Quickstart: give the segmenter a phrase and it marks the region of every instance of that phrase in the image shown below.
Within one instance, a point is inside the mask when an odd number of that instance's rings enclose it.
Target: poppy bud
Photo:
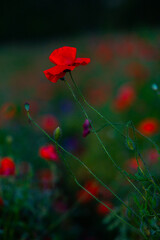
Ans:
[[[54,131],[54,138],[57,142],[61,137],[62,135],[62,131],[60,127],[57,127]]]
[[[26,111],[28,112],[30,109],[30,104],[26,102],[24,105]]]
[[[133,151],[135,149],[135,145],[133,141],[130,137],[127,137],[126,140],[126,144],[127,148]]]
[[[86,119],[83,125],[83,137],[85,137],[90,133],[91,127],[90,121],[87,119]]]

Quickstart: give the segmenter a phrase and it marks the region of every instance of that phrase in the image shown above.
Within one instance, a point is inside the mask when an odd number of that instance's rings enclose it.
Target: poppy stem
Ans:
[[[125,174],[123,171],[116,163],[106,149],[103,143],[99,137],[95,129],[94,128],[92,123],[90,123],[94,133],[98,139],[104,150],[107,154],[109,158],[110,158],[114,165],[118,170],[128,181],[142,197],[144,200],[153,211],[158,219],[159,219],[158,215],[157,214],[153,208],[150,204],[145,197],[135,185]],[[107,119],[93,107],[87,102],[85,98],[81,92],[81,91],[74,80],[72,76],[71,72],[69,72],[71,79],[75,87],[79,94],[82,98],[86,105],[94,111],[109,124],[111,125],[113,129],[114,129],[118,132],[124,137],[126,138],[126,136],[122,133],[120,132],[118,128],[117,128]],[[152,176],[149,171],[146,165],[146,164],[143,159],[142,159],[140,154],[139,154],[138,154],[137,145],[135,149],[136,151],[136,158],[139,168],[139,163],[137,157],[139,155],[139,156],[144,164],[144,165],[148,172],[152,182],[156,187],[157,189],[157,186],[152,177]],[[75,98],[76,102],[78,102],[83,110],[83,111],[87,117],[88,120],[89,118],[86,112],[81,104],[78,100],[74,93],[73,97]],[[72,89],[68,82],[67,81],[67,85],[68,85],[70,89]],[[144,173],[143,170],[140,168],[140,169],[144,175]],[[134,128],[135,129],[133,125],[132,126],[134,132]],[[73,90],[71,92],[75,93],[73,91]],[[136,136],[135,137],[136,139]]]
[[[130,227],[134,229],[137,233],[137,231],[141,233],[141,231],[131,224],[126,221],[125,219],[120,216],[113,210],[103,202],[100,200],[94,195],[80,184],[73,172],[69,164],[65,159],[65,158],[62,157],[63,160],[67,168],[70,173],[70,174],[73,178],[77,185],[81,188],[91,196],[99,203],[106,207],[109,211],[113,213],[114,215],[115,216],[122,222],[126,224]]]
[[[98,111],[92,106],[89,104],[83,95],[81,91],[74,80],[74,79],[71,72],[69,72],[71,79],[75,87],[79,94],[80,95],[87,106],[94,111],[103,119],[111,126],[112,126],[113,129],[120,133],[120,135],[124,137],[124,138],[126,137],[119,129],[114,126],[112,122],[105,117]]]
[[[112,162],[115,167],[124,177],[134,188],[141,196],[144,200],[145,201],[147,201],[145,197],[141,192],[135,185],[126,175],[123,170],[124,169],[121,169],[113,159],[107,150],[99,136],[94,127],[92,122],[90,122],[92,128],[94,133],[96,136],[100,144],[105,152]],[[86,118],[89,119],[89,117],[87,113],[80,102],[79,101],[73,91],[69,83],[67,82],[69,81],[65,81],[65,82],[69,88],[75,100],[80,106],[82,110],[85,115]],[[77,90],[79,89],[77,85]],[[70,74],[72,77],[71,73]],[[119,129],[118,131],[120,132]]]
[[[120,132],[118,128],[115,127],[113,123],[112,123],[107,119],[93,107],[89,104],[83,95],[81,91],[78,86],[74,80],[74,79],[71,72],[69,72],[71,79],[76,89],[79,93],[79,94],[82,98],[83,100],[86,104],[90,108],[94,111],[109,124],[113,128],[117,131],[124,137],[126,138],[126,136],[122,133]],[[150,177],[153,183],[153,181],[154,181],[150,172],[149,171],[145,162],[144,159],[142,159],[140,154],[138,154],[142,161],[145,167],[149,173]],[[137,131],[138,132],[145,137],[143,134],[142,134],[137,130],[135,128],[132,122],[132,125],[133,131]],[[158,148],[159,149],[160,149],[152,140],[148,138],[146,139],[150,140],[156,147],[157,150],[157,146]],[[139,165],[139,161],[138,164],[139,168],[140,167]],[[142,172],[144,171],[140,168]],[[135,132],[134,135],[135,137]],[[137,151],[137,148],[136,149]],[[137,155],[137,152],[136,153]],[[136,158],[137,160],[137,157]]]
[[[53,143],[57,146],[57,148],[59,147],[63,152],[69,155],[69,156],[73,158],[77,161],[92,175],[101,185],[112,193],[125,207],[129,210],[138,218],[140,218],[135,211],[128,206],[125,202],[118,197],[119,196],[115,194],[104,182],[100,179],[89,169],[85,163],[81,161],[78,157],[74,156],[73,154],[69,152],[60,145],[56,140],[52,138],[37,124],[32,118],[29,113],[28,111],[27,114],[28,117],[34,125],[40,129]]]

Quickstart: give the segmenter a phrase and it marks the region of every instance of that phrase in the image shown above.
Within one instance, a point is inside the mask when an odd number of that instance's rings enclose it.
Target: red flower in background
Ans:
[[[137,159],[133,157],[134,158],[129,159],[127,163],[127,168],[128,168],[133,172],[137,171],[138,167],[138,164],[139,162],[139,166],[142,167],[143,167],[143,164],[141,160],[139,159],[138,158],[138,163],[137,163]]]
[[[17,110],[15,105],[11,103],[7,102],[8,103],[4,103],[0,108],[0,125],[2,125],[7,121],[5,120],[10,120],[14,118],[16,114],[16,112]]]
[[[57,65],[43,72],[49,81],[54,82],[54,83],[58,81],[58,79],[62,78],[65,76],[66,72],[74,70],[74,68],[79,66],[80,65],[86,65],[90,62],[90,58],[76,58],[76,55],[77,49],[73,47],[69,47],[65,46],[65,47],[60,48],[53,51],[49,58],[49,60],[53,63]]]
[[[59,125],[58,120],[53,115],[49,114],[48,114],[46,115],[45,115],[40,119],[42,128],[47,132],[53,134],[53,132]]]
[[[48,169],[43,169],[39,171],[38,174],[39,184],[41,188],[45,190],[52,189],[54,186],[54,176],[52,172]]]
[[[115,109],[119,111],[122,111],[127,109],[131,106],[135,99],[136,95],[134,88],[130,86],[126,85],[123,86],[119,88],[121,89],[119,89],[118,94],[113,104]]]
[[[14,176],[15,174],[15,165],[14,161],[10,158],[8,157],[6,157],[2,159],[0,163],[0,175],[3,176]]]
[[[106,103],[106,102],[110,95],[111,90],[111,86],[109,85],[103,84],[105,83],[100,83],[99,79],[96,79],[96,83],[95,84],[92,79],[92,83],[92,87],[90,82],[87,93],[88,98],[90,103],[96,106],[100,106]],[[97,81],[100,85],[100,86],[97,85]]]
[[[85,189],[92,194],[92,195],[97,196],[99,192],[99,188],[98,184],[94,181],[87,181],[84,186]],[[78,191],[77,196],[78,201],[82,203],[87,203],[94,198],[90,195],[90,194],[85,191],[85,190],[82,189]]]
[[[54,146],[50,144],[51,145],[43,146],[39,149],[39,153],[40,157],[46,159],[44,160],[54,161],[58,161],[59,159],[58,155]]]
[[[143,134],[147,136],[151,136],[158,132],[159,127],[159,123],[158,123],[157,119],[153,118],[147,118],[140,122],[139,127],[138,125],[138,130]]]
[[[138,62],[134,62],[130,63],[128,66],[127,64],[126,71],[128,76],[132,78],[136,81],[139,83],[137,84],[143,83],[147,78],[148,80],[149,74],[149,69],[145,67],[145,66]]]
[[[97,209],[97,213],[100,215],[106,215],[110,213],[110,210],[102,204],[98,204]],[[110,208],[111,209],[113,209],[113,204],[110,202],[105,201],[104,204]]]
[[[115,49],[118,56],[122,58],[122,57],[126,58],[131,57],[134,55],[135,51],[135,41],[133,41],[133,39],[128,37],[128,38],[126,37],[122,39],[118,39],[118,40],[115,45]]]
[[[148,149],[147,156],[150,164],[156,164],[158,162],[159,158],[159,154],[157,150],[155,149],[150,149],[149,151]]]
[[[15,116],[17,110],[15,105],[11,103],[10,103],[6,102],[8,103],[3,104],[0,110],[0,113],[2,117],[6,120],[11,119]]]
[[[96,57],[98,57],[102,63],[105,63],[111,61],[113,58],[113,49],[111,48],[111,44],[103,42],[102,43],[101,42],[97,48],[96,53]]]

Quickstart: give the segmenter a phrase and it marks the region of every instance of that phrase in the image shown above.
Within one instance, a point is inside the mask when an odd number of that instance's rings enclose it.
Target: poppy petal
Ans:
[[[76,58],[75,63],[74,61],[74,66],[85,65],[89,64],[90,62],[90,58]]]
[[[53,68],[55,67],[51,68],[47,70],[44,71],[44,73],[47,79],[51,81],[52,82],[56,83],[57,82],[59,78],[63,78],[65,76],[65,72],[62,72],[58,74],[55,74]]]
[[[64,65],[66,66],[56,66],[44,71],[44,73],[48,80],[50,80],[52,82],[56,83],[58,80],[59,79],[64,77],[67,71],[71,71],[74,70],[75,66],[70,66]]]
[[[74,62],[76,58],[76,50],[77,52],[76,48],[72,47],[65,47],[67,46],[60,48],[53,51],[50,56],[49,59],[51,62],[57,65],[72,65]]]

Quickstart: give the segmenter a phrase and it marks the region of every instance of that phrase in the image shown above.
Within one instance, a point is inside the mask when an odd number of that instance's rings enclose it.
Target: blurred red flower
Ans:
[[[7,102],[8,103],[3,104],[0,110],[0,113],[3,118],[9,120],[7,119],[12,119],[15,115],[16,114],[16,110],[17,110],[15,105],[11,103]]]
[[[105,63],[111,61],[113,57],[113,51],[109,43],[101,42],[103,43],[100,43],[96,50],[96,57],[98,57],[102,63]]]
[[[158,55],[158,51],[156,49],[154,45],[149,42],[145,41],[147,40],[142,39],[138,39],[137,46],[137,53],[139,58],[142,58],[147,60],[151,60],[155,59],[153,60],[157,59]]]
[[[148,159],[150,164],[156,164],[158,162],[159,154],[157,150],[155,149],[150,149],[150,151],[149,149],[147,153]]]
[[[140,123],[138,127],[138,130],[143,134],[147,136],[151,136],[158,132],[159,128],[159,124],[157,120],[158,119],[152,118],[147,118],[142,121]]]
[[[90,181],[92,180],[88,181],[87,181],[84,186],[85,189],[92,194],[92,195],[97,196],[99,192],[99,188],[98,184],[94,181]],[[82,203],[87,203],[94,198],[90,195],[90,194],[85,191],[85,190],[82,189],[78,191],[77,196],[77,200]]]
[[[43,72],[49,81],[54,82],[54,83],[58,81],[58,79],[62,78],[65,76],[66,72],[74,70],[74,68],[80,65],[86,65],[90,62],[90,58],[76,58],[76,55],[77,49],[73,47],[69,47],[65,46],[65,47],[60,48],[53,51],[49,58],[49,60],[53,63],[57,65]]]
[[[110,210],[108,208],[101,204],[98,204],[97,209],[97,213],[100,215],[106,215],[110,213]],[[110,208],[111,209],[113,209],[113,204],[110,202],[105,201],[104,204]]]
[[[139,162],[139,165],[142,169],[143,165],[143,164],[141,160],[139,159],[138,159],[138,163],[137,162],[137,159],[134,157],[130,159],[127,161],[127,169],[128,167],[131,171],[132,169],[132,173],[133,172],[137,171],[138,167],[138,165]]]
[[[16,112],[17,110],[15,105],[11,103],[7,102],[8,103],[5,103],[1,106],[0,111],[0,117],[1,115],[0,120],[0,125],[2,125],[7,121],[5,120],[10,120],[14,118],[16,114]]]
[[[14,176],[15,174],[15,165],[14,161],[10,158],[9,157],[5,157],[1,160],[0,165],[0,175],[3,176]]]
[[[136,95],[135,91],[133,87],[128,85],[124,85],[119,89],[118,94],[115,100],[114,101],[113,105],[116,110],[118,111],[122,111],[128,109],[133,103],[135,99]]]
[[[132,78],[138,82],[139,83],[137,84],[142,83],[148,78],[149,74],[149,69],[145,67],[145,66],[140,63],[136,62],[134,62],[130,63],[128,66],[127,64],[126,71],[128,76]]]
[[[122,57],[126,58],[131,57],[134,55],[135,51],[135,41],[134,43],[133,39],[125,37],[126,38],[120,39],[119,38],[115,45],[115,49],[118,56],[122,58]]]
[[[58,155],[55,148],[51,143],[50,145],[44,146],[43,146],[39,149],[39,153],[40,157],[46,160],[53,161],[58,161],[59,159]]]
[[[48,169],[43,169],[39,171],[38,174],[39,184],[41,188],[45,190],[52,189],[54,186],[54,176],[52,172]]]
[[[40,120],[42,128],[47,132],[53,134],[53,132],[59,125],[58,120],[53,115],[49,114],[42,116]]]
[[[96,86],[98,85],[94,83],[92,87],[90,84],[87,92],[87,95],[90,103],[96,106],[102,106],[100,105],[105,104],[110,95],[111,89],[112,88],[108,85],[101,83],[101,85],[100,86]],[[98,82],[99,82],[99,79],[95,80]],[[93,81],[92,82],[93,84]]]

